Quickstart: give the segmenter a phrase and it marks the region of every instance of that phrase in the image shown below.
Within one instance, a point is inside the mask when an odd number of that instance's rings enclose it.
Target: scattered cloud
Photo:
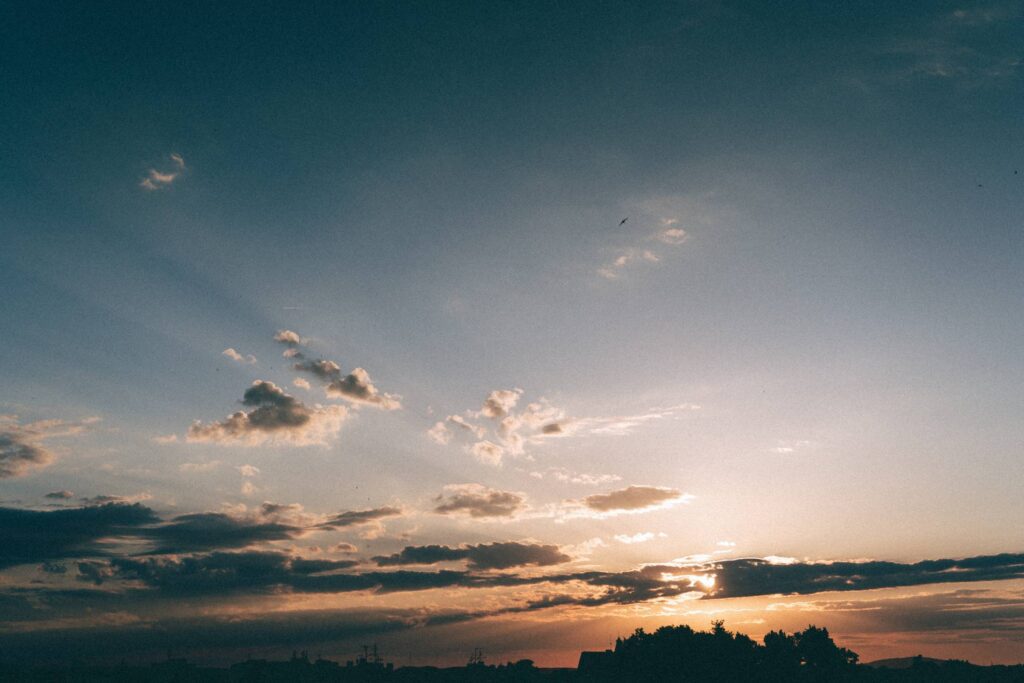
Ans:
[[[406,546],[401,552],[386,556],[378,556],[371,559],[381,566],[410,565],[428,565],[440,562],[465,560],[469,569],[480,570],[503,569],[526,566],[550,566],[570,562],[572,558],[560,550],[558,546],[515,542],[498,542],[489,544],[465,545],[455,548],[442,545],[416,546]]]
[[[276,522],[238,518],[224,513],[207,512],[179,515],[168,522],[146,529],[142,535],[157,545],[149,554],[153,555],[243,548],[259,543],[292,539],[302,533],[302,528]]]
[[[217,460],[211,460],[213,461],[192,463],[186,462],[179,465],[179,470],[188,473],[201,473],[213,471],[221,465],[221,461]]]
[[[305,379],[300,377],[293,379],[292,383],[294,387],[300,388],[307,391],[311,389],[310,383]]]
[[[46,439],[78,435],[99,419],[91,418],[76,422],[68,422],[56,419],[42,420],[20,425],[16,415],[0,415],[0,479],[12,478],[26,475],[33,470],[40,469],[52,464],[56,457],[54,453],[41,443]]]
[[[325,392],[329,397],[347,400],[353,403],[372,406],[387,410],[401,409],[400,397],[380,392],[373,384],[367,371],[357,367],[348,374],[344,376],[339,365],[331,360],[318,359],[320,360],[303,360],[292,365],[294,370],[309,373],[325,383]]]
[[[608,474],[592,474],[575,472],[565,468],[559,467],[550,467],[545,470],[531,471],[530,476],[536,479],[550,478],[563,483],[568,483],[594,486],[614,483],[622,479],[620,476]]]
[[[160,171],[154,168],[150,168],[144,178],[140,181],[139,186],[148,191],[156,191],[170,186],[186,169],[185,161],[181,155],[173,152],[169,157],[174,168],[167,171]]]
[[[688,502],[693,497],[674,488],[643,485],[632,485],[625,488],[606,493],[594,494],[586,497],[580,502],[583,507],[602,516],[611,516],[619,514],[644,512],[671,507],[678,504]]]
[[[204,424],[196,420],[189,429],[187,437],[190,442],[209,442],[230,445],[256,446],[279,442],[297,446],[324,445],[337,435],[349,412],[342,406],[307,406],[268,381],[257,380],[244,392],[242,404],[252,409],[247,411],[237,411],[222,421]]]
[[[787,441],[779,441],[776,446],[769,449],[771,453],[784,454],[790,454],[807,448],[814,445],[812,441],[808,440],[789,440]]]
[[[485,440],[473,444],[470,448],[472,453],[476,459],[485,464],[496,466],[500,465],[505,451],[501,446]]]
[[[75,557],[105,555],[111,547],[109,538],[160,521],[150,509],[139,504],[114,504],[43,511],[0,507],[0,526],[4,531],[4,542],[0,544],[0,568],[22,564],[37,564],[44,561]]]
[[[157,435],[152,437],[151,441],[160,445],[167,445],[178,442],[178,434],[169,434],[167,435]]]
[[[82,504],[89,506],[106,505],[112,503],[124,504],[131,503],[135,503],[152,499],[152,495],[148,492],[140,492],[135,494],[121,495],[102,494],[90,497],[83,497],[79,499]]]
[[[240,473],[243,477],[254,477],[260,475],[260,469],[250,464],[243,464],[237,468]]]
[[[539,445],[550,439],[589,435],[625,435],[646,422],[676,418],[687,412],[699,410],[699,405],[688,403],[653,409],[643,414],[618,416],[571,418],[562,410],[543,398],[531,402],[519,409],[519,402],[524,392],[519,388],[491,391],[479,410],[466,411],[465,415],[453,414],[438,422],[426,431],[428,438],[441,445],[446,445],[457,439],[464,444],[464,448],[480,462],[494,466],[501,466],[509,456],[516,457],[527,455],[527,446]],[[611,481],[607,479],[584,482],[585,475],[581,475],[579,483],[599,483]],[[532,473],[535,478],[543,478],[545,472]]]
[[[447,416],[445,420],[436,422],[426,433],[429,438],[441,445],[447,444],[457,437],[464,443],[464,448],[479,461],[492,466],[501,466],[507,456],[524,456],[527,443],[539,443],[546,439],[567,435],[564,425],[565,415],[563,411],[553,406],[544,398],[531,402],[521,409],[516,410],[524,390],[516,388],[493,390],[485,399],[480,409],[467,411],[465,416],[456,414]]]
[[[643,543],[658,538],[666,538],[667,534],[664,533],[642,532],[631,535],[619,534],[614,536],[615,540],[624,544],[634,544]]]
[[[523,494],[514,492],[492,489],[479,484],[456,484],[445,486],[442,494],[435,498],[434,512],[447,515],[466,515],[473,518],[506,518],[515,516],[526,508],[526,500]]]
[[[257,360],[255,356],[251,354],[243,355],[233,348],[229,347],[222,352],[222,355],[226,356],[235,362],[246,364],[256,364]]]
[[[321,529],[337,529],[373,523],[386,518],[401,516],[405,513],[401,508],[390,506],[360,510],[346,511],[334,514],[318,525]]]

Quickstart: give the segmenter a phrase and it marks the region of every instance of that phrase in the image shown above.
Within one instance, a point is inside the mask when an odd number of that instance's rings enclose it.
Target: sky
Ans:
[[[819,624],[866,660],[919,653],[983,662],[1024,662],[1023,335],[1024,3],[996,2],[817,3],[694,2],[284,3],[10,3],[0,28],[0,492],[0,652],[33,661],[151,659],[173,652],[212,663],[307,648],[342,660],[370,641],[397,663],[462,663],[477,646],[494,662],[528,656],[543,665],[566,665],[633,628],[717,620],[752,635]]]

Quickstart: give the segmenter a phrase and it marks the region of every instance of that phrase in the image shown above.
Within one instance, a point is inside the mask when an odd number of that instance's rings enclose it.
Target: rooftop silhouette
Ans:
[[[835,643],[827,629],[813,626],[791,634],[772,630],[759,642],[742,633],[728,631],[720,620],[705,632],[684,625],[662,627],[651,633],[638,628],[630,637],[616,639],[614,649],[581,652],[577,668],[538,668],[529,658],[497,665],[487,664],[481,650],[475,649],[464,667],[395,666],[380,655],[376,645],[364,647],[359,655],[343,664],[320,657],[311,660],[307,651],[295,651],[289,660],[277,661],[251,658],[224,668],[202,667],[175,656],[146,666],[22,667],[0,663],[0,681],[66,682],[246,683],[295,682],[299,683],[392,681],[401,682],[537,681],[595,683],[618,681],[658,682],[681,681],[762,683],[901,682],[960,682],[995,683],[1024,681],[1024,665],[978,666],[965,661],[932,659],[919,656],[863,664],[856,653]]]

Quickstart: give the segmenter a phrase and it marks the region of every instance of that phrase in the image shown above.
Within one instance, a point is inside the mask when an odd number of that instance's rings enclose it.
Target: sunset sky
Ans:
[[[1024,152],[1024,2],[698,2],[266,3],[7,3],[0,27],[0,656],[37,661],[160,659],[168,652],[216,663],[305,649],[342,660],[372,641],[396,664],[461,663],[479,646],[490,662],[529,656],[542,665],[575,665],[580,649],[603,649],[617,635],[674,622],[707,628],[713,618],[752,635],[819,624],[866,660],[919,653],[983,662],[1024,662]]]

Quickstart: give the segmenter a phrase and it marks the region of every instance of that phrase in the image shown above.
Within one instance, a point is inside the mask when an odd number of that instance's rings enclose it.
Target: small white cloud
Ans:
[[[688,239],[688,235],[685,230],[678,228],[668,228],[661,231],[656,235],[656,239],[666,244],[675,245],[681,244]]]
[[[218,459],[203,463],[184,463],[179,466],[179,471],[190,473],[199,473],[212,471],[218,467],[221,463]]]
[[[250,354],[244,356],[239,352],[233,348],[229,347],[222,351],[222,355],[226,356],[234,361],[245,364],[256,364],[257,361],[256,357]]]
[[[250,464],[243,464],[237,468],[243,477],[254,477],[260,474],[260,469]]]
[[[505,451],[502,447],[490,441],[484,440],[474,444],[470,447],[471,452],[478,461],[493,466],[500,466],[504,455]]]
[[[311,386],[309,382],[303,378],[295,378],[292,383],[295,387],[300,388],[306,390],[310,390]]]
[[[666,538],[668,535],[662,532],[656,534],[652,532],[642,532],[631,535],[621,534],[614,536],[616,541],[625,544],[637,544],[646,542],[658,538]]]
[[[175,443],[178,441],[178,435],[174,434],[169,434],[167,435],[157,435],[152,437],[151,440],[155,443],[162,445],[165,445]]]
[[[246,480],[242,483],[240,491],[243,495],[250,496],[256,493],[257,490],[255,486],[251,481]]]
[[[180,175],[185,169],[185,163],[183,157],[179,154],[173,153],[169,156],[176,170],[165,172],[160,171],[154,168],[150,168],[144,178],[140,181],[139,186],[148,191],[154,191],[166,188],[172,184]]]
[[[434,426],[427,431],[427,436],[435,442],[441,445],[446,445],[452,440],[452,434],[451,432],[443,421],[437,421]]]

